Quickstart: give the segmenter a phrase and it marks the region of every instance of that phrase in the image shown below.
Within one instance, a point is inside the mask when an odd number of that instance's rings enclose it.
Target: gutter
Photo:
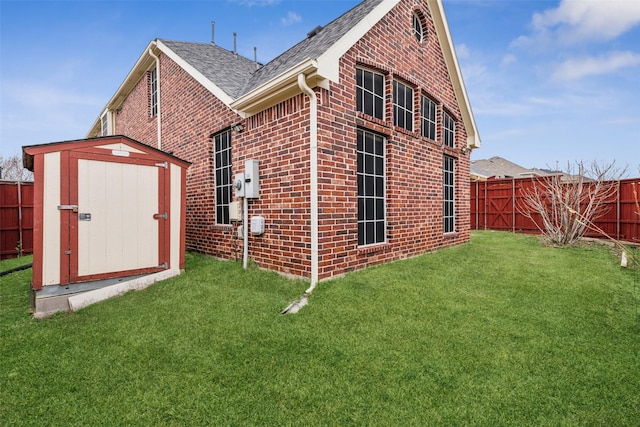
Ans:
[[[318,233],[319,222],[318,217],[318,117],[317,106],[318,102],[316,94],[308,85],[304,73],[298,74],[298,87],[309,97],[310,103],[310,178],[311,230],[311,286],[306,290],[305,295],[310,294],[317,285],[318,279],[319,252]]]
[[[162,148],[162,137],[161,114],[161,93],[160,64],[159,57],[153,53],[153,47],[157,47],[157,42],[153,41],[151,45],[148,50],[149,55],[155,60],[156,66],[156,74],[157,96],[157,147],[160,151]]]

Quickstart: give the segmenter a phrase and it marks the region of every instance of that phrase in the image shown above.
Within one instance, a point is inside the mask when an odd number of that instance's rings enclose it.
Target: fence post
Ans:
[[[616,213],[616,239],[620,240],[621,224],[621,189],[621,182],[619,179],[617,182],[617,190]]]
[[[23,232],[22,197],[21,190],[22,190],[20,181],[18,181],[17,186],[18,195],[17,193],[18,205],[18,231],[19,235],[18,248],[18,256],[23,256]]]
[[[487,228],[487,202],[488,204],[487,193],[488,181],[484,181],[484,208],[483,206],[484,220],[483,229],[486,230]]]
[[[512,178],[512,195],[511,193],[512,199],[512,233],[515,233],[515,204],[516,206],[515,199],[516,196],[515,191],[515,178]]]

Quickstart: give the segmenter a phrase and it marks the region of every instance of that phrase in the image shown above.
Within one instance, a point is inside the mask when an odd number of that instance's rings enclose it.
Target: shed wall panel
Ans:
[[[61,220],[59,208],[61,197],[61,155],[60,152],[48,153],[44,155],[44,170],[43,219],[43,286],[60,284],[61,271],[60,273],[61,248],[61,229],[60,224]]]

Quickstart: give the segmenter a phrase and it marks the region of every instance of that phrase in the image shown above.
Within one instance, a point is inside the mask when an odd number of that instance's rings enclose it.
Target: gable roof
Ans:
[[[253,61],[213,44],[197,43],[163,40],[158,40],[165,46],[209,80],[214,83],[231,98],[235,98],[242,94],[243,88],[256,72],[259,65]]]
[[[471,162],[470,171],[471,176],[477,179],[485,179],[493,177],[498,178],[523,178],[535,176],[544,176],[553,174],[553,172],[535,168],[529,169],[498,156],[495,156],[488,159],[480,159]]]
[[[320,86],[328,89],[328,81],[338,82],[339,76],[339,59],[393,8],[402,0],[364,0],[353,8],[263,66],[258,68],[255,62],[213,44],[181,42],[158,39],[151,42],[106,107],[105,111],[117,109],[137,82],[152,65],[158,52],[164,53],[180,66],[218,98],[241,116],[247,117],[301,92],[297,79],[299,74],[304,74],[310,87]],[[481,143],[449,30],[441,0],[426,0],[431,11],[439,41],[459,105],[463,122],[468,135],[467,147],[478,148]],[[95,134],[100,128],[100,118],[98,116],[89,134]]]
[[[290,69],[306,59],[319,57],[335,44],[340,38],[353,28],[384,0],[365,0],[330,23],[323,27],[314,35],[303,40],[277,57],[255,72],[244,87],[243,94],[247,93]]]

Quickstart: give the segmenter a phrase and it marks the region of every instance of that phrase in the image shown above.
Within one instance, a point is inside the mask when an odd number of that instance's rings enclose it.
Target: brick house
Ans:
[[[261,267],[294,276],[310,278],[312,283],[362,268],[469,241],[469,153],[480,141],[440,0],[366,0],[328,24],[313,30],[308,37],[267,64],[262,65],[213,44],[191,43],[157,39],[150,42],[87,136],[121,134],[161,149],[192,163],[187,173],[186,248],[227,259],[240,258],[244,241],[237,236],[238,222],[230,221],[230,203],[238,200],[233,189],[234,173],[243,172],[246,159],[259,161],[260,195],[248,201],[248,217],[262,216],[265,220],[264,234],[248,236],[248,257]]]

